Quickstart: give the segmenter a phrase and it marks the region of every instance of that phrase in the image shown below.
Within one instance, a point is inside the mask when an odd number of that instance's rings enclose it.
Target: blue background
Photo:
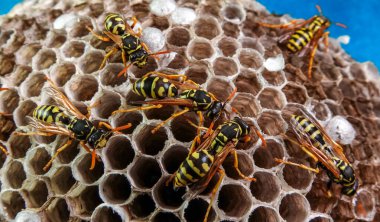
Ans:
[[[334,21],[342,23],[348,26],[348,29],[341,28],[334,25],[329,28],[330,35],[335,38],[342,35],[349,35],[351,39],[349,45],[342,45],[345,50],[355,59],[361,62],[368,61],[373,61],[380,68],[380,16],[378,12],[380,9],[380,0],[367,0],[363,1],[357,0],[257,0],[261,3],[271,12],[279,14],[289,14],[294,18],[309,18],[314,15],[318,14],[315,5],[317,4],[321,6],[324,15]],[[21,0],[1,0],[0,14],[6,14],[16,3],[21,2]]]
[[[322,9],[323,14],[331,20],[337,22],[345,24],[348,28],[346,29],[333,25],[328,29],[330,32],[330,36],[336,38],[342,35],[350,35],[350,41],[348,45],[342,44],[342,47],[356,60],[361,62],[370,61],[374,62],[377,67],[380,68],[380,0],[367,0],[363,1],[357,0],[257,0],[262,4],[272,13],[283,14],[288,14],[294,18],[302,18],[307,19],[319,13],[314,5],[318,4]]]

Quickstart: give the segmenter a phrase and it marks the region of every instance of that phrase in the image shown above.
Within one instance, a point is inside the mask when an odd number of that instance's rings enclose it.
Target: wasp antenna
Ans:
[[[316,5],[316,7],[321,16],[323,15],[322,12],[322,10],[320,6],[318,5]]]
[[[338,26],[346,29],[347,27],[347,26],[341,23],[335,22],[335,26],[336,24]]]

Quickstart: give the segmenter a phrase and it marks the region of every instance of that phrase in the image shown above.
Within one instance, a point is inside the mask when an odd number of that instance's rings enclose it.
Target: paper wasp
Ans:
[[[313,160],[317,162],[317,168],[313,168],[300,164],[279,159],[274,159],[278,162],[295,166],[317,173],[319,173],[319,168],[325,169],[330,180],[328,184],[329,189],[333,182],[334,182],[343,186],[341,193],[350,196],[355,194],[358,187],[358,181],[355,176],[353,168],[343,153],[343,149],[340,145],[330,138],[324,129],[312,115],[305,110],[301,109],[301,115],[290,114],[290,129],[295,134],[297,141],[285,136],[289,141],[299,145],[304,152],[310,156]]]
[[[316,15],[309,19],[305,21],[293,20],[286,24],[279,24],[279,25],[263,23],[259,22],[258,24],[263,27],[284,29],[291,32],[286,34],[280,38],[280,43],[285,45],[288,50],[293,53],[299,53],[299,56],[302,57],[310,50],[310,56],[308,64],[308,77],[311,78],[311,73],[312,69],[313,61],[318,45],[319,41],[322,37],[327,51],[328,43],[328,38],[329,32],[325,30],[330,27],[331,21],[327,17],[323,16],[321,8],[317,5],[316,7],[319,12],[319,15]],[[346,28],[346,26],[340,23],[334,23],[341,27]]]
[[[216,173],[219,173],[219,178],[211,193],[211,198],[204,220],[206,221],[216,194],[225,174],[224,170],[220,167],[226,157],[230,154],[234,155],[234,167],[240,176],[244,179],[250,181],[255,181],[256,179],[244,175],[238,168],[238,157],[235,148],[238,142],[242,141],[246,142],[250,140],[251,127],[241,117],[235,117],[234,119],[223,123],[195,149],[191,149],[186,159],[182,163],[179,168],[169,179],[166,183],[167,187],[172,180],[173,182],[173,186],[175,190],[181,187],[190,186],[191,190],[194,191],[190,196],[195,196],[204,190],[208,185],[210,181]],[[255,129],[256,133],[262,141],[263,146],[266,146],[266,141],[258,130]]]
[[[122,53],[122,57],[124,68],[117,76],[119,77],[126,74],[129,67],[133,64],[140,68],[144,67],[147,63],[148,57],[152,56],[158,59],[156,55],[169,53],[169,51],[162,51],[154,53],[151,52],[148,47],[145,43],[141,41],[142,32],[141,28],[137,33],[133,29],[138,22],[136,17],[132,17],[132,25],[130,26],[120,14],[114,13],[109,13],[106,17],[104,22],[105,31],[102,32],[107,36],[102,36],[94,32],[90,27],[86,27],[94,36],[100,40],[107,42],[113,41],[116,45],[106,54],[99,68],[100,69],[104,67],[106,61],[111,55],[115,53],[120,49]],[[127,61],[131,62],[127,66]]]
[[[69,146],[72,142],[72,140],[79,140],[82,147],[92,155],[92,159],[90,169],[92,170],[95,166],[96,150],[105,147],[109,139],[114,132],[118,133],[118,131],[130,128],[131,124],[124,125],[113,129],[108,123],[100,121],[97,128],[89,119],[91,112],[91,107],[88,107],[88,112],[87,116],[81,113],[69,100],[50,79],[46,77],[50,85],[47,92],[60,106],[52,105],[41,105],[36,107],[33,113],[33,118],[30,118],[30,125],[37,131],[23,133],[17,132],[18,135],[39,135],[43,136],[62,135],[70,137],[67,142],[57,150],[48,163],[42,168],[46,171],[51,166],[52,162],[58,155],[61,152]],[[98,128],[100,127],[105,127],[106,129]]]

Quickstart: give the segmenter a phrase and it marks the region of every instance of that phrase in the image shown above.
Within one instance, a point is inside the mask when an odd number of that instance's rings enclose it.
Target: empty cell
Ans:
[[[275,175],[265,172],[256,172],[254,175],[257,181],[251,182],[250,187],[251,192],[254,197],[259,200],[265,202],[269,203],[273,201],[277,198],[278,198],[281,190],[280,189],[280,185],[278,180]]]
[[[9,151],[12,155],[12,157],[16,159],[25,157],[26,152],[27,152],[31,145],[30,138],[27,136],[18,136],[14,134],[12,134],[8,141],[9,145]]]
[[[108,142],[107,146],[104,150],[104,155],[107,161],[107,165],[108,165],[112,168],[110,169],[119,170],[124,169],[133,161],[135,154],[135,153],[129,140],[129,139],[123,136],[116,136],[111,138]]]
[[[187,222],[196,222],[203,221],[208,207],[208,202],[202,199],[196,198],[198,199],[192,199],[187,206],[184,211],[184,217],[186,221]],[[216,216],[215,209],[211,208],[207,221],[208,222],[214,221]]]
[[[34,150],[29,154],[28,164],[32,170],[33,171],[29,171],[29,173],[33,173],[37,175],[41,175],[46,173],[47,172],[43,170],[43,168],[50,159],[51,158],[48,152],[43,148],[38,148]]]
[[[261,108],[258,104],[255,98],[251,94],[245,93],[238,93],[234,99],[231,104],[234,108],[238,110],[241,115],[245,117],[255,117],[261,112]]]
[[[342,72],[341,72],[339,67],[337,67],[334,65],[333,64],[321,63],[320,67],[321,71],[325,77],[326,77],[331,80],[336,81],[340,79],[342,79]]]
[[[272,84],[270,85],[278,86],[282,85],[285,81],[285,77],[283,72],[281,71],[277,71],[273,72],[269,71],[266,69],[264,69],[262,73],[263,78],[268,82],[266,83]]]
[[[173,182],[170,182],[167,186],[166,184],[168,181],[170,177],[169,176],[165,176],[160,179],[154,187],[153,190],[153,197],[158,206],[164,209],[171,210],[175,210],[182,206],[184,202],[183,196],[186,192],[186,188],[184,187],[179,188],[178,190],[174,190],[173,186]]]
[[[118,127],[126,125],[130,123],[132,125],[130,128],[119,131],[122,132],[124,134],[131,134],[142,121],[143,119],[142,115],[138,112],[129,112],[127,113],[122,113],[117,115],[112,121],[112,125],[115,125],[113,126]]]
[[[78,20],[71,26],[69,31],[68,32],[68,36],[76,38],[83,37],[89,34],[89,32],[86,28],[86,26],[87,26],[91,27],[92,25],[90,18],[86,17],[81,17],[76,19]]]
[[[165,106],[163,107],[158,109],[154,109],[146,110],[144,111],[145,115],[148,119],[154,119],[163,120],[163,121],[170,117],[174,112],[175,107],[173,106]]]
[[[112,206],[102,205],[104,206],[99,206],[93,213],[91,221],[98,222],[121,222],[123,221],[123,217],[119,214],[117,210],[115,210]]]
[[[9,218],[14,219],[19,212],[26,208],[25,200],[23,198],[18,191],[6,191],[0,194],[2,195],[0,196],[3,210],[5,211]]]
[[[66,166],[64,167],[57,168],[57,169],[52,176],[50,182],[51,180],[51,188],[54,193],[59,194],[66,194],[71,188],[75,183],[76,181],[73,176],[72,174],[71,167]]]
[[[296,193],[290,193],[292,194],[288,194],[282,198],[279,208],[279,211],[282,218],[287,221],[295,221],[293,222],[303,221],[307,218],[310,206],[308,202],[305,198],[305,197],[300,194]],[[296,213],[293,212],[298,212]]]
[[[255,97],[262,88],[263,87],[257,76],[257,74],[252,71],[246,70],[242,70],[242,71],[238,76],[235,81],[235,84],[238,90],[238,92],[243,92],[252,94]]]
[[[212,78],[208,83],[207,87],[207,91],[213,93],[216,97],[217,99],[221,101],[225,101],[233,91],[234,89],[230,84],[230,83],[223,79],[217,78]]]
[[[322,103],[318,101],[314,101],[312,102],[313,106],[313,112],[315,113],[315,117],[319,120],[324,121],[328,119],[331,111],[329,110],[328,106],[324,103]]]
[[[282,90],[286,97],[288,102],[303,104],[307,101],[307,93],[305,88],[301,86],[291,83],[289,83],[283,87]]]
[[[38,96],[42,93],[41,92],[43,86],[46,81],[46,76],[42,73],[35,73],[37,74],[30,75],[20,86],[20,94],[25,97],[28,98]]]
[[[19,86],[32,72],[32,68],[29,66],[21,65],[17,65],[12,73],[10,77],[12,79],[12,83],[16,86]]]
[[[296,189],[304,189],[308,187],[312,182],[313,178],[313,174],[309,171],[296,166],[294,166],[286,164],[283,169],[283,173],[284,179],[290,186]],[[300,164],[309,165],[305,160],[299,160],[291,158],[291,159],[287,160],[293,162]]]
[[[16,54],[16,61],[18,64],[27,65],[31,65],[32,59],[37,53],[41,48],[41,45],[38,43],[29,43],[31,44],[27,44],[21,47]]]
[[[243,185],[233,184],[229,184],[222,186],[219,192],[218,201],[218,207],[222,210],[224,211],[227,216],[239,218],[245,215],[249,210],[252,204],[251,196],[250,195],[248,191],[241,186]],[[239,204],[235,203],[239,202]]]
[[[223,15],[225,19],[238,24],[242,22],[245,18],[245,11],[238,5],[234,5],[230,4],[232,5],[228,5],[222,9],[222,15]]]
[[[92,76],[87,75],[85,76],[80,76],[76,78],[71,80],[68,84],[69,84],[67,88],[68,93],[66,94],[72,99],[78,101],[87,101],[92,99],[95,94],[98,90],[98,83],[96,79]]]
[[[194,23],[194,27],[195,34],[201,37],[203,37],[211,40],[212,39],[219,35],[221,33],[221,29],[220,28],[219,23],[215,18],[211,17],[202,17],[204,18],[200,18]]]
[[[12,90],[6,90],[4,91],[0,91],[0,111],[4,113],[10,114],[16,109],[18,105],[20,100],[19,96],[16,91]]]
[[[224,34],[225,35],[229,37],[236,38],[238,38],[240,33],[240,29],[239,26],[233,23],[229,22],[225,22],[222,27]]]
[[[194,39],[190,44],[188,51],[189,56],[194,58],[198,60],[206,59],[212,57],[215,52],[209,41],[202,39]]]
[[[97,206],[101,204],[103,202],[102,201],[99,195],[99,190],[98,186],[85,186],[83,185],[78,187],[71,192],[73,194],[68,197],[67,196],[68,205],[73,206],[79,206],[75,208],[70,208],[72,214],[83,217],[90,217]]]
[[[350,66],[350,72],[355,80],[364,81],[366,81],[366,75],[367,77],[365,70],[363,68],[362,64],[355,62]]]
[[[261,54],[264,54],[265,49],[262,44],[261,44],[257,38],[245,37],[244,37],[240,39],[241,44],[243,48],[248,48],[253,49],[257,51]]]
[[[135,141],[140,151],[145,154],[150,155],[155,155],[159,153],[163,149],[168,138],[167,134],[165,129],[161,127],[158,131],[153,134],[152,133],[151,131],[153,130],[155,126],[147,125],[145,125],[141,130],[137,136],[135,137]]]
[[[75,58],[79,57],[84,53],[85,47],[85,43],[81,41],[77,41],[73,40],[65,44],[65,45],[62,50],[63,50],[63,55],[64,53],[65,57],[70,58],[75,57]]]
[[[135,163],[132,167],[129,172],[135,186],[142,189],[151,188],[155,185],[162,175],[160,167],[158,163],[155,159],[148,157],[144,157],[142,156],[137,159]]]
[[[176,53],[175,57],[174,58],[167,66],[167,68],[176,69],[183,69],[188,67],[189,63],[186,57],[180,54]]]
[[[367,221],[372,221],[374,218],[376,209],[375,208],[375,201],[374,196],[371,191],[365,190],[366,189],[362,189],[357,192],[357,194],[352,201],[354,209],[354,213],[356,217],[356,218]]]
[[[210,71],[208,66],[206,62],[200,61],[198,62],[192,62],[189,66],[189,68],[185,73],[186,76],[193,81],[199,84],[202,84],[206,82],[208,76]]]
[[[285,98],[284,94],[280,91],[276,89],[272,88],[264,88],[264,90],[262,90],[258,97],[259,102],[260,100],[260,105],[264,108],[277,110],[281,110],[285,105]]]
[[[185,46],[189,43],[190,39],[190,34],[188,30],[182,27],[177,27],[170,29],[167,35],[167,42],[168,44],[180,47]]]
[[[50,73],[50,77],[56,85],[61,87],[67,83],[70,79],[76,72],[76,68],[74,64],[68,62],[64,62],[57,65],[52,69]]]
[[[322,216],[317,216],[309,220],[309,222],[331,222],[332,220],[331,218]]]
[[[49,192],[47,186],[45,182],[41,180],[28,180],[25,186],[21,189],[21,193],[22,193],[25,199],[27,207],[30,208],[38,208],[40,207],[47,201]]]
[[[49,67],[55,63],[57,58],[55,53],[53,50],[49,49],[43,49],[37,53],[33,59],[35,61],[36,67],[37,70],[41,70],[49,68]]]
[[[152,16],[152,22],[151,27],[154,27],[161,30],[162,31],[166,30],[170,25],[168,20],[167,17],[161,16]]]
[[[104,200],[105,201],[111,204],[120,204],[128,200],[131,194],[131,185],[128,179],[125,175],[121,174],[109,174],[101,181],[100,185],[101,195]]]
[[[178,145],[174,145],[168,149],[164,154],[162,158],[162,161],[163,167],[169,174],[173,174],[179,167],[182,162],[184,161],[188,154],[188,149],[183,146]]]
[[[178,222],[182,221],[174,214],[169,212],[160,212],[158,213],[151,218],[151,221],[154,222],[164,222],[162,221],[169,222]]]
[[[263,221],[273,222],[277,222],[281,221],[279,218],[279,216],[275,209],[269,207],[263,206],[259,206],[253,210],[249,217],[248,222]]]
[[[325,81],[327,82],[321,82],[321,84],[323,88],[324,92],[328,98],[337,102],[341,102],[344,97],[343,96],[341,89],[338,86],[337,88],[336,82],[329,82]]]
[[[15,64],[15,57],[12,55],[0,55],[0,76],[6,76],[4,75],[8,74],[13,71]]]
[[[52,48],[57,48],[63,45],[66,41],[66,36],[63,34],[55,30],[52,30],[48,32],[47,37],[45,40],[45,43],[47,47]]]
[[[234,38],[228,37],[224,37],[218,42],[218,46],[219,48],[222,52],[224,56],[231,57],[235,54],[239,46],[239,44]]]
[[[222,57],[218,57],[218,58],[214,60],[213,66],[214,72],[216,75],[223,76],[231,76],[237,74],[238,70],[238,66],[234,60],[230,58]]]
[[[264,111],[260,116],[258,120],[258,124],[264,133],[270,135],[278,135],[285,132],[285,128],[286,124],[282,118],[281,118],[280,114],[272,111]]]
[[[18,161],[12,161],[6,166],[5,175],[7,181],[9,186],[12,188],[16,189],[21,188],[21,187],[23,183],[26,178],[26,174],[23,167],[22,163]]]
[[[92,170],[89,169],[91,165],[91,153],[87,153],[75,160],[74,165],[73,173],[75,178],[85,184],[90,184],[94,183],[100,179],[104,173],[104,166],[102,161],[96,161],[95,166],[96,167]]]
[[[197,119],[195,114],[194,113],[190,113],[178,117],[173,120],[172,121],[170,125],[171,130],[172,130],[175,140],[176,139],[183,142],[188,142],[192,141],[195,137],[197,132],[197,129],[189,124],[187,121],[188,120],[192,121],[193,123],[197,123]]]
[[[256,149],[253,155],[253,157],[254,161],[257,166],[262,168],[269,169],[278,165],[278,163],[274,161],[274,158],[282,159],[284,155],[284,149],[282,145],[278,142],[277,141],[272,139],[268,139],[267,141],[266,139],[267,145],[267,147],[260,147]]]
[[[65,164],[69,163],[74,160],[75,156],[76,158],[79,152],[82,147],[78,147],[79,143],[79,141],[78,140],[74,140],[70,145],[61,152],[59,154],[57,157],[57,158],[61,163]],[[58,141],[57,144],[54,149],[55,152],[62,146],[67,142],[67,138]]]
[[[252,173],[254,168],[253,167],[253,163],[250,157],[246,154],[242,152],[239,151],[237,152],[238,156],[238,167],[242,174],[247,176],[249,177]],[[238,173],[235,167],[234,166],[234,155],[228,155],[224,162],[223,163],[223,167],[227,176],[236,180],[244,179],[238,174]]]
[[[70,216],[69,206],[67,204],[65,200],[65,199],[60,198],[56,198],[52,200],[52,201],[46,209],[45,212],[47,213],[45,214],[49,221],[64,222],[69,220]]]
[[[246,68],[251,68],[256,70],[263,66],[263,59],[260,53],[255,50],[251,49],[243,49],[240,51],[239,58],[240,64]]]
[[[89,51],[91,52],[87,52],[79,61],[79,67],[84,74],[89,74],[98,70],[100,65],[103,60],[103,54],[99,51]]]
[[[146,73],[157,70],[158,66],[156,59],[153,57],[148,57],[146,65],[142,68],[137,68],[139,67],[132,65],[128,70],[128,72],[134,73],[133,74],[135,78],[140,78],[146,74]]]
[[[134,199],[128,206],[130,213],[135,217],[140,218],[144,218],[149,216],[156,208],[155,203],[151,196],[149,194],[145,193],[141,193],[141,194],[135,197]]]
[[[93,113],[99,117],[102,118],[106,119],[110,117],[111,116],[113,111],[115,111],[120,107],[121,103],[120,95],[116,93],[109,91],[103,91],[101,96],[96,99],[93,103],[94,104]]]

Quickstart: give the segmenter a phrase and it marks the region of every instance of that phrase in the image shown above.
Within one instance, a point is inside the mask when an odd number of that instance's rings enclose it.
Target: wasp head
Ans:
[[[90,145],[96,149],[100,149],[106,146],[107,143],[109,139],[112,135],[112,133],[113,132],[102,129],[98,129],[89,137],[88,141],[89,145]]]

